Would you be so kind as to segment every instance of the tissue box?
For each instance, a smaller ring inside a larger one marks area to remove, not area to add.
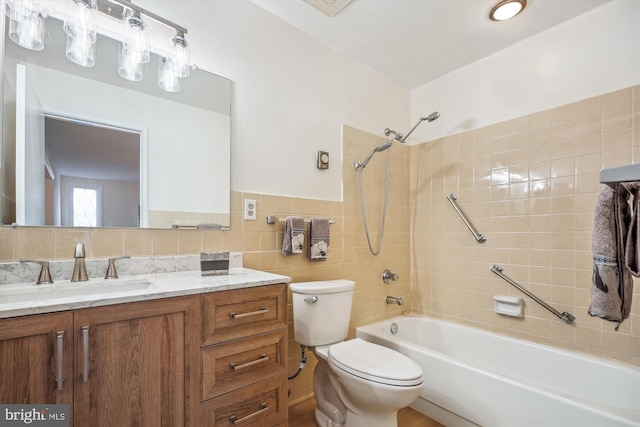
[[[202,276],[207,276],[224,275],[229,274],[229,251],[223,251],[221,252],[201,252],[200,255],[201,270]]]
[[[230,252],[229,257],[229,270],[230,274],[237,273],[241,273],[243,269],[243,253],[241,252]]]

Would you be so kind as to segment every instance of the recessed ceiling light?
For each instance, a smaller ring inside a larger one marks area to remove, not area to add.
[[[525,0],[502,0],[492,8],[489,14],[489,18],[494,21],[502,21],[510,19],[519,14],[526,7],[527,1]]]

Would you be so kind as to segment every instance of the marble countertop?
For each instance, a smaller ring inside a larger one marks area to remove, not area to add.
[[[94,278],[84,282],[57,281],[48,285],[21,284],[0,286],[0,318],[4,318],[34,314],[132,302],[228,290],[270,285],[290,282],[290,277],[244,268],[240,268],[226,275],[212,276],[202,276],[200,271],[188,271],[131,275],[109,280]]]

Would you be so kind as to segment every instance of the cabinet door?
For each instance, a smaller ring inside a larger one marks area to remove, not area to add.
[[[7,404],[69,404],[69,411],[72,412],[72,348],[73,344],[72,333],[72,315],[69,311],[60,313],[46,314],[6,319],[0,319],[0,359],[1,365],[0,402]]]
[[[199,318],[199,298],[194,296],[76,310],[74,314],[75,344],[75,369],[74,422],[75,426],[161,427],[198,426]]]

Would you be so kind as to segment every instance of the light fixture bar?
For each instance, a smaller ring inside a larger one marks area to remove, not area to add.
[[[128,0],[98,0],[98,8],[100,11],[118,19],[122,19],[123,15],[123,9],[129,9],[163,24],[175,30],[184,34],[188,33],[187,29],[165,18],[143,8],[135,4]],[[113,3],[121,7],[118,11],[112,7]]]

